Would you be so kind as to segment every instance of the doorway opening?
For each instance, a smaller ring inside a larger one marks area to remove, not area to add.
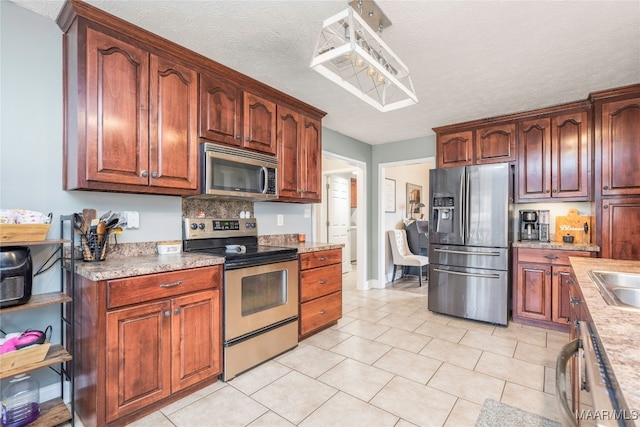
[[[322,157],[323,190],[321,203],[316,205],[315,220],[315,233],[319,242],[343,244],[343,273],[355,272],[356,278],[355,284],[358,290],[368,289],[366,278],[367,264],[366,255],[367,239],[366,234],[367,224],[365,163],[360,161],[323,151]]]
[[[386,232],[391,229],[402,228],[411,220],[428,218],[429,177],[429,170],[435,168],[435,157],[430,157],[378,164],[378,188],[386,190],[379,192],[377,211],[378,211],[378,235],[380,249],[377,253],[378,261],[378,267],[376,287],[385,288],[393,273],[393,264]],[[416,204],[415,196],[417,190],[421,199]]]

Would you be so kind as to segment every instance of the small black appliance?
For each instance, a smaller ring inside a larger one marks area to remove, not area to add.
[[[0,308],[4,308],[24,304],[31,298],[32,290],[32,261],[29,247],[14,246],[0,247]]]
[[[520,234],[520,240],[523,241],[539,240],[539,215],[537,210],[520,210],[520,228],[519,226]]]

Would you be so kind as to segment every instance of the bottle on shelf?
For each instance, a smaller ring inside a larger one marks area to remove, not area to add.
[[[39,384],[38,380],[25,374],[21,374],[14,377],[6,388],[2,393],[2,426],[7,427],[22,427],[32,422],[38,418],[40,414],[39,389]]]

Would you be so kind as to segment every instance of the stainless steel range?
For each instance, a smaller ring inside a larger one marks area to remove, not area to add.
[[[224,269],[223,300],[224,323],[223,332],[223,370],[222,379],[226,381],[251,368],[298,345],[298,257],[296,248],[258,245],[256,218],[242,219],[184,218],[183,223],[183,245],[185,252],[203,252],[225,257]]]

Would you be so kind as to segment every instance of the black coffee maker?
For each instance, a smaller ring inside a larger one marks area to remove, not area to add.
[[[539,240],[539,214],[537,210],[519,210],[520,216],[520,241]]]

